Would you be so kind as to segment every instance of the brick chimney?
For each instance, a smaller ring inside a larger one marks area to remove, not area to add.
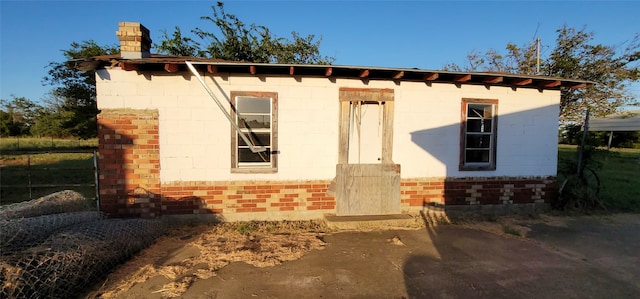
[[[119,22],[119,28],[116,34],[118,36],[120,43],[121,57],[127,59],[137,59],[150,57],[150,51],[152,40],[151,41],[149,30],[138,22]]]

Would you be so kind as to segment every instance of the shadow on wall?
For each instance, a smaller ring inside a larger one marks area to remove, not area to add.
[[[170,213],[174,214],[215,213],[220,212],[213,209],[208,209],[206,200],[191,193],[180,194],[181,190],[163,190],[160,181],[160,170],[158,114],[157,110],[110,109],[102,111],[98,116],[100,210],[110,216],[151,218]],[[168,193],[172,196],[164,198]]]
[[[430,206],[443,204],[448,205],[475,205],[479,210],[481,205],[500,205],[516,203],[536,203],[553,198],[555,169],[550,171],[550,167],[557,165],[557,127],[558,105],[552,105],[510,113],[500,113],[501,104],[499,101],[496,116],[489,119],[481,115],[483,106],[469,106],[467,125],[475,132],[466,135],[460,124],[463,120],[455,119],[453,124],[411,132],[411,141],[427,154],[438,160],[445,169],[445,180],[440,202],[425,194],[423,205]],[[495,151],[495,169],[481,169],[465,168],[461,163],[466,151],[469,158],[483,161],[493,159],[487,145],[494,146],[489,140],[489,134],[485,134],[492,121],[495,125]],[[460,148],[465,141],[465,136],[471,141],[466,150]],[[428,169],[429,165],[419,166],[413,161],[414,167]],[[458,135],[461,138],[451,138]]]

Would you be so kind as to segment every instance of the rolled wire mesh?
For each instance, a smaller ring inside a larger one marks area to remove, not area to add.
[[[32,200],[8,205],[0,207],[0,219],[11,219],[32,217],[51,214],[72,212],[79,211],[85,211],[93,208],[88,200],[85,199],[80,193],[70,190],[65,190]]]
[[[0,219],[0,255],[6,255],[25,250],[36,245],[58,230],[68,226],[80,223],[97,220],[102,218],[101,213],[96,211],[87,211],[83,212],[79,212],[56,214],[26,218],[12,219]]]
[[[166,225],[157,220],[135,219],[106,219],[72,225],[59,231],[36,246],[17,254],[6,256],[0,262],[0,298],[72,298],[77,297],[86,291],[118,265],[127,260],[136,253],[152,244],[166,229]]]

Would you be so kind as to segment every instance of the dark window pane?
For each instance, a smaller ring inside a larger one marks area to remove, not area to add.
[[[468,163],[488,163],[489,161],[489,150],[466,150],[465,157],[465,161]]]
[[[241,115],[242,118],[239,121],[239,126],[242,128],[247,128],[251,129],[260,128],[270,128],[271,124],[271,122],[270,115]]]
[[[248,113],[258,113],[269,114],[271,113],[270,109],[271,99],[269,98],[240,97],[237,97],[237,101],[236,104],[239,114]]]
[[[489,149],[490,147],[491,136],[487,134],[468,134],[467,136],[466,147],[469,148],[482,148]]]
[[[264,152],[254,153],[248,148],[239,148],[238,151],[238,161],[239,163],[248,162],[270,162],[270,154],[271,151],[268,147]]]
[[[492,121],[489,119],[471,119],[467,120],[467,132],[492,132]]]
[[[256,146],[270,146],[270,142],[271,134],[267,132],[268,133],[266,133],[245,132],[246,135],[251,142]],[[238,137],[238,145],[241,146],[247,146],[246,142],[242,139],[240,135],[238,134],[237,139]]]
[[[467,117],[492,118],[492,105],[476,104],[469,104],[468,107],[467,113]]]

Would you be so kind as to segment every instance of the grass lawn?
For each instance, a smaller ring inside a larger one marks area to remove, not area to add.
[[[95,198],[95,188],[91,186],[58,186],[68,184],[92,185],[95,180],[93,168],[93,153],[51,153],[29,154],[7,154],[3,153],[0,157],[0,205],[8,204],[33,199],[59,191],[66,190],[73,190],[79,192],[87,198]],[[32,185],[59,185],[52,187],[33,187],[30,195],[27,185],[30,180]],[[29,159],[31,166],[27,167]]]
[[[594,155],[594,169],[600,178],[601,186],[599,197],[610,211],[627,212],[640,212],[640,149],[611,149],[610,151],[602,150],[597,150]],[[576,146],[559,145],[559,156],[560,164],[563,159],[575,159],[576,151]],[[558,182],[561,183],[563,173],[558,173]]]
[[[2,137],[0,140],[0,153],[36,151],[53,151],[76,150],[88,150],[97,149],[98,143],[96,138],[84,140],[78,139],[65,139],[49,138],[27,137]]]

